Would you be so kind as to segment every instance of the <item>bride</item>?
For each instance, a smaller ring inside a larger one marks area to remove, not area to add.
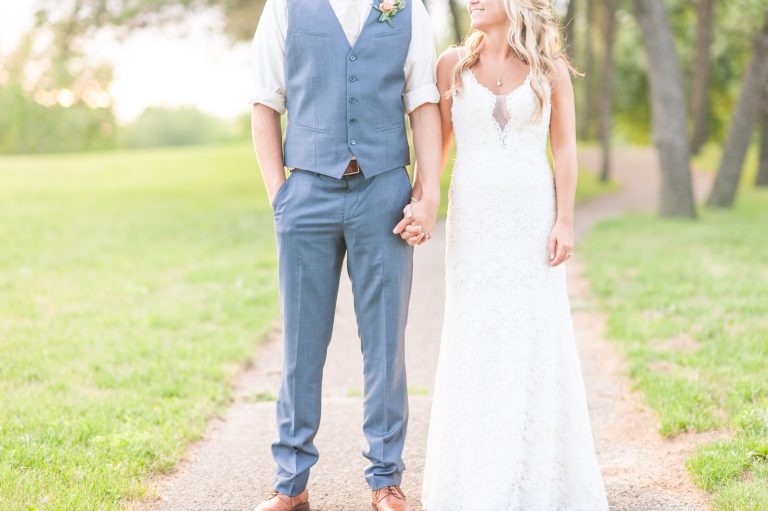
[[[446,231],[446,300],[443,330],[430,423],[422,495],[426,511],[556,511],[603,511],[609,508],[596,459],[566,287],[565,260],[572,255],[574,205],[577,170],[574,103],[570,65],[561,52],[559,31],[548,0],[470,0],[468,4],[473,32],[463,46],[447,50],[439,59],[437,76],[443,125],[443,163],[447,158],[451,137],[455,133],[457,152],[451,180]],[[554,163],[554,174],[546,156],[549,135]],[[410,227],[401,235],[406,238],[419,234]]]

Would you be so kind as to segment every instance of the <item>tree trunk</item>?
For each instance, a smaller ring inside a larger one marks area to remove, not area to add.
[[[584,139],[588,139],[592,134],[592,120],[595,110],[592,90],[594,82],[593,78],[594,66],[594,55],[591,30],[594,25],[595,18],[594,11],[594,1],[587,0],[587,27],[583,34],[584,44],[584,58],[585,66],[584,71],[585,75],[582,81],[583,85],[583,106],[580,117],[579,138]]]
[[[604,42],[604,57],[602,69],[601,85],[599,130],[602,149],[602,168],[600,178],[604,183],[610,179],[610,166],[612,107],[614,71],[614,60],[613,56],[616,22],[616,13],[618,0],[606,0],[605,13],[605,21],[603,34]]]
[[[766,87],[764,91],[763,100],[763,106],[760,123],[761,127],[760,150],[759,165],[755,183],[755,186],[762,187],[768,187],[768,87]]]
[[[698,0],[696,45],[692,84],[692,108],[694,129],[692,137],[691,148],[693,154],[697,154],[708,138],[709,114],[708,90],[710,82],[711,59],[710,54],[712,39],[714,8],[714,0]]]
[[[687,133],[687,114],[681,67],[668,16],[663,0],[633,0],[635,13],[642,32],[642,38],[646,50],[650,82],[653,137],[658,153],[661,170],[661,191],[660,212],[662,216],[695,218],[696,214],[692,188],[690,165],[690,152]]]
[[[449,7],[453,25],[455,42],[458,44],[462,41],[464,35],[461,26],[461,21],[460,10],[456,3],[456,0],[448,0]]]
[[[567,54],[571,62],[575,62],[575,26],[576,6],[577,0],[569,0],[567,12],[565,19],[566,27],[566,48]]]
[[[727,140],[725,146],[715,182],[707,204],[712,207],[730,207],[734,202],[744,164],[746,154],[752,135],[755,124],[762,109],[761,101],[764,97],[764,91],[768,78],[768,19],[765,25],[755,38],[751,57],[747,69],[738,103],[733,114]]]

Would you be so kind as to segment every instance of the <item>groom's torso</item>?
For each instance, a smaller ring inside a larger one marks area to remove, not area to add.
[[[409,149],[405,129],[402,93],[405,86],[404,66],[411,39],[411,5],[407,0],[405,9],[391,18],[392,25],[378,21],[380,12],[367,4],[370,11],[354,46],[350,46],[341,24],[328,0],[288,0],[288,23],[285,58],[287,125],[284,151],[286,167],[307,169],[340,179],[352,156],[356,157],[366,178],[409,164]]]

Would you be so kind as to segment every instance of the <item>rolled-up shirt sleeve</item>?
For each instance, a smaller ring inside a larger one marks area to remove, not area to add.
[[[439,94],[436,84],[436,50],[432,28],[428,13],[421,0],[413,0],[412,15],[412,31],[410,44],[404,68],[405,74],[405,88],[403,96],[403,102],[406,113],[410,113],[425,103],[439,103]]]
[[[250,104],[263,104],[282,114],[286,112],[285,55],[285,46],[287,26],[287,7],[286,0],[267,0],[265,5],[252,41],[251,62],[252,80]]]

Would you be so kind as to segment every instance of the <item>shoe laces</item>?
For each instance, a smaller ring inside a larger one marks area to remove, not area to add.
[[[397,499],[401,500],[405,500],[405,496],[401,489],[397,486],[391,485],[393,486],[387,486],[376,491],[377,502],[381,502],[383,500],[388,496],[391,496]]]
[[[270,500],[274,498],[287,497],[287,496],[276,490],[272,490],[265,496],[264,500]]]

